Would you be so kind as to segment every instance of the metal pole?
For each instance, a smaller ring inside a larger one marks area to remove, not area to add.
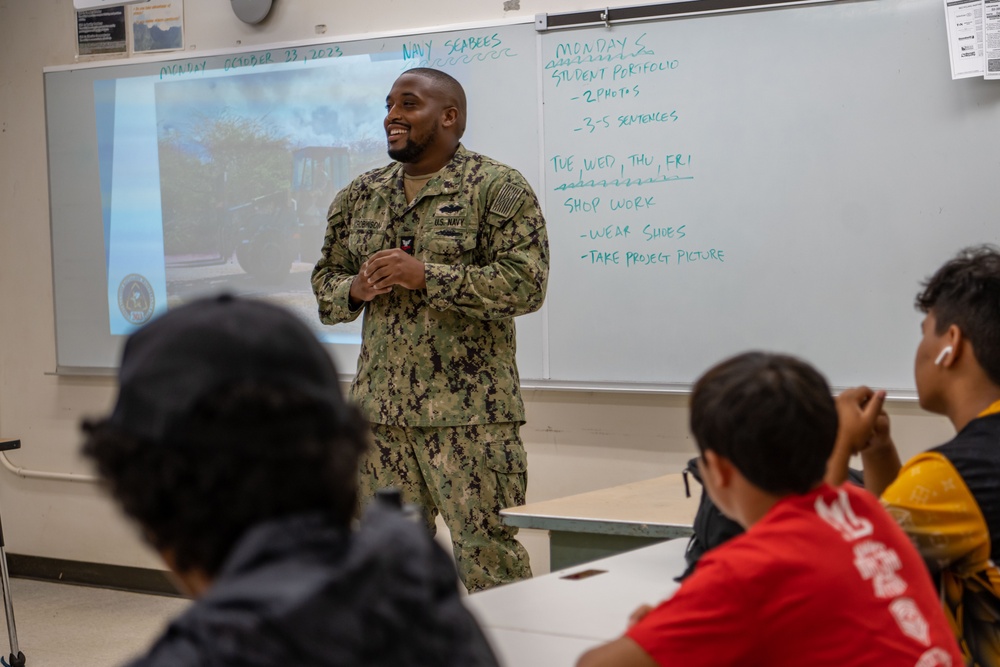
[[[19,650],[10,589],[9,577],[2,526],[2,520],[0,520],[0,588],[2,588],[8,632],[10,641],[11,651],[9,658],[11,667],[23,667],[25,663],[25,658]]]

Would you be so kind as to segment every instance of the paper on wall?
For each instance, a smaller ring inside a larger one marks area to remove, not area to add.
[[[184,49],[183,24],[183,0],[158,0],[154,2],[133,6],[131,10],[131,23],[133,35],[133,52],[152,52]]]
[[[983,19],[984,11],[984,0],[944,0],[952,78],[957,79],[984,75],[985,71]]]
[[[984,75],[985,79],[1000,80],[1000,0],[984,0],[984,52],[985,68]]]

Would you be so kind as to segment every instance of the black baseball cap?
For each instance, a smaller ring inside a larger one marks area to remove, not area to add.
[[[224,295],[199,300],[171,309],[130,336],[124,347],[119,372],[119,396],[108,423],[135,436],[154,441],[162,440],[173,424],[185,417],[196,403],[217,389],[245,382],[251,382],[291,389],[328,405],[339,423],[345,422],[345,407],[336,370],[332,360],[311,330],[290,311],[262,301]]]

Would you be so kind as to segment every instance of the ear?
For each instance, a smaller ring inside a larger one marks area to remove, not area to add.
[[[955,365],[967,350],[964,350],[968,343],[957,324],[951,324],[945,332],[942,338],[946,344],[952,348],[952,353],[945,356],[940,365],[945,368],[950,368]]]
[[[715,488],[720,489],[726,489],[732,485],[735,470],[733,464],[726,458],[717,454],[714,450],[706,449],[703,454],[704,466],[706,470],[706,474],[711,477],[711,481]]]
[[[441,122],[443,127],[452,127],[456,125],[458,121],[459,113],[457,107],[453,106],[450,106],[443,109]]]

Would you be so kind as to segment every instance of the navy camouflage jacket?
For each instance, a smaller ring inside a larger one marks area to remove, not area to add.
[[[321,320],[329,324],[351,321],[364,311],[362,346],[351,394],[371,422],[403,426],[446,426],[525,421],[517,368],[514,317],[539,309],[545,297],[550,255],[544,219],[536,196],[519,171],[459,146],[451,162],[425,185],[412,202],[405,201],[402,166],[397,163],[361,175],[337,195],[329,210],[327,236],[312,278]],[[354,311],[349,306],[349,288],[362,263],[377,251],[407,245],[425,265],[426,290],[410,291],[398,286]]]

